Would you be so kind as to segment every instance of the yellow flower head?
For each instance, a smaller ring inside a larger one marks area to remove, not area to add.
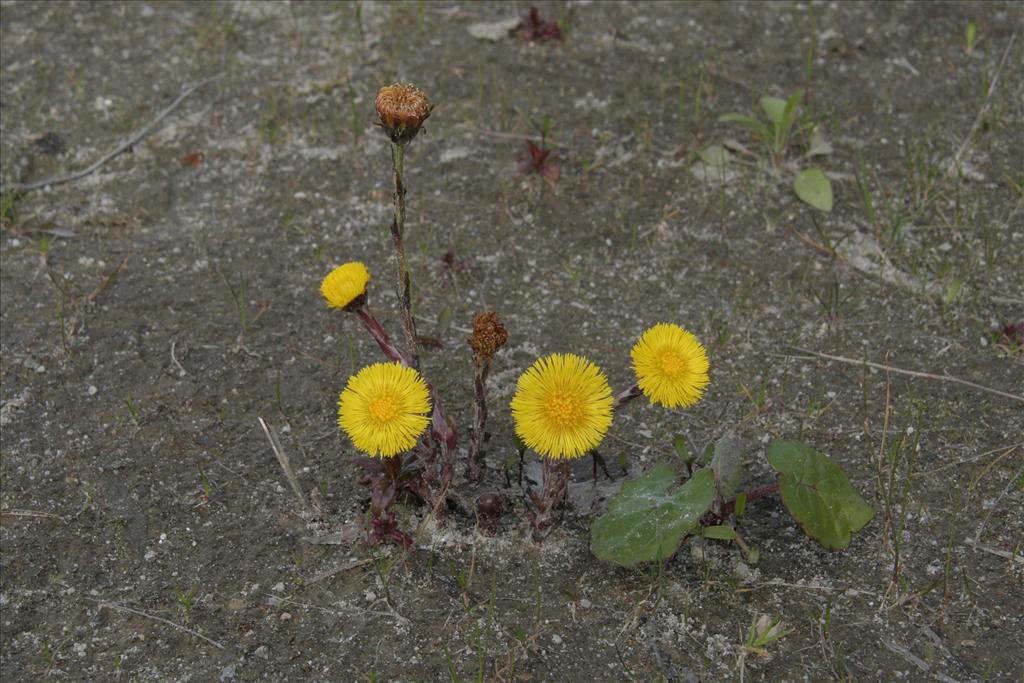
[[[350,305],[357,298],[365,294],[366,285],[370,279],[370,275],[365,265],[357,260],[342,265],[336,268],[324,278],[320,286],[320,293],[326,301],[329,307],[343,309]]]
[[[638,379],[639,388],[651,401],[670,408],[691,406],[700,400],[709,379],[708,374],[709,362],[704,348],[694,335],[677,325],[661,323],[646,330],[631,351],[633,366]]]
[[[575,458],[584,455],[601,442],[612,421],[613,397],[606,378],[598,367],[584,358],[573,354],[553,354],[539,359],[520,376],[511,406],[516,433],[528,447],[548,458]]]
[[[418,438],[428,426],[431,407],[428,387],[417,370],[395,363],[378,363],[365,367],[350,378],[346,387],[339,397],[339,425],[348,434],[356,448],[373,456],[390,457],[409,450],[415,446]]]

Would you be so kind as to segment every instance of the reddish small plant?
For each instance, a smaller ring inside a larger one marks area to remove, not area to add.
[[[439,274],[451,273],[456,275],[464,273],[467,269],[464,260],[459,257],[454,250],[449,249],[439,258],[438,267]]]
[[[1001,325],[995,327],[991,336],[992,341],[994,345],[1009,354],[1019,353],[1024,347],[1024,320],[1019,322]]]
[[[531,7],[527,14],[521,19],[517,28],[517,32],[521,40],[529,42],[539,41],[544,42],[551,40],[562,40],[563,36],[561,29],[555,21],[541,19],[537,7]]]
[[[525,140],[528,154],[527,158],[519,161],[518,167],[519,173],[534,173],[538,175],[552,187],[556,186],[560,178],[560,167],[553,163],[553,150],[545,146],[545,142],[542,137],[541,145],[534,144],[531,140]]]

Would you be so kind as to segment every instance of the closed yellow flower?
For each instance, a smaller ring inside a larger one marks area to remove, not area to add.
[[[368,270],[362,262],[354,261],[342,265],[336,268],[323,279],[320,286],[320,293],[326,301],[329,307],[344,309],[359,297],[365,294],[366,286],[371,277]]]

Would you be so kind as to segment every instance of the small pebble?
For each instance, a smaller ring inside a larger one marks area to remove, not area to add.
[[[555,634],[553,635],[552,636],[552,641],[555,645],[559,645],[562,644],[562,639],[559,635]]]
[[[264,659],[269,659],[269,651],[266,645],[261,645],[254,651],[254,655]]]
[[[279,619],[286,622],[291,620],[292,618],[292,614],[287,612],[285,612],[280,615]]]
[[[89,396],[95,396],[98,391],[97,387],[94,385],[90,385],[88,388],[87,392]]]
[[[272,589],[275,592],[280,592],[284,591],[285,587],[283,582],[279,582],[273,586]]]

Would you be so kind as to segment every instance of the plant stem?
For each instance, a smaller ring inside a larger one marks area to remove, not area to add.
[[[613,409],[616,409],[633,399],[638,397],[642,394],[637,383],[616,395],[614,402]]]
[[[394,202],[394,217],[391,227],[391,231],[396,255],[397,273],[397,294],[400,306],[403,329],[406,337],[408,365],[419,370],[418,341],[414,320],[411,311],[411,287],[409,269],[404,244],[406,210],[405,205],[405,189],[402,178],[404,163],[405,146],[401,144],[392,144],[392,157],[395,183]]]
[[[392,341],[387,333],[372,313],[364,306],[358,306],[354,311],[367,330],[376,342],[386,357],[390,360],[399,362],[403,365],[408,366],[408,362],[402,353]]]
[[[746,501],[748,505],[759,498],[774,494],[779,491],[780,485],[778,481],[771,484],[753,489],[747,493]],[[734,511],[735,505],[735,500],[731,500],[723,505],[720,517],[724,519]]]
[[[570,476],[570,467],[569,460],[563,458],[559,459],[542,458],[543,464],[543,491],[539,496],[531,495],[538,509],[535,515],[531,515],[531,521],[534,528],[533,537],[535,541],[541,541],[547,536],[555,522],[554,511],[565,497]]]
[[[473,439],[469,453],[467,472],[467,477],[471,480],[477,480],[481,473],[479,458],[485,440],[485,424],[488,416],[486,403],[485,384],[490,367],[490,358],[478,358],[475,364],[474,384],[475,400]]]

